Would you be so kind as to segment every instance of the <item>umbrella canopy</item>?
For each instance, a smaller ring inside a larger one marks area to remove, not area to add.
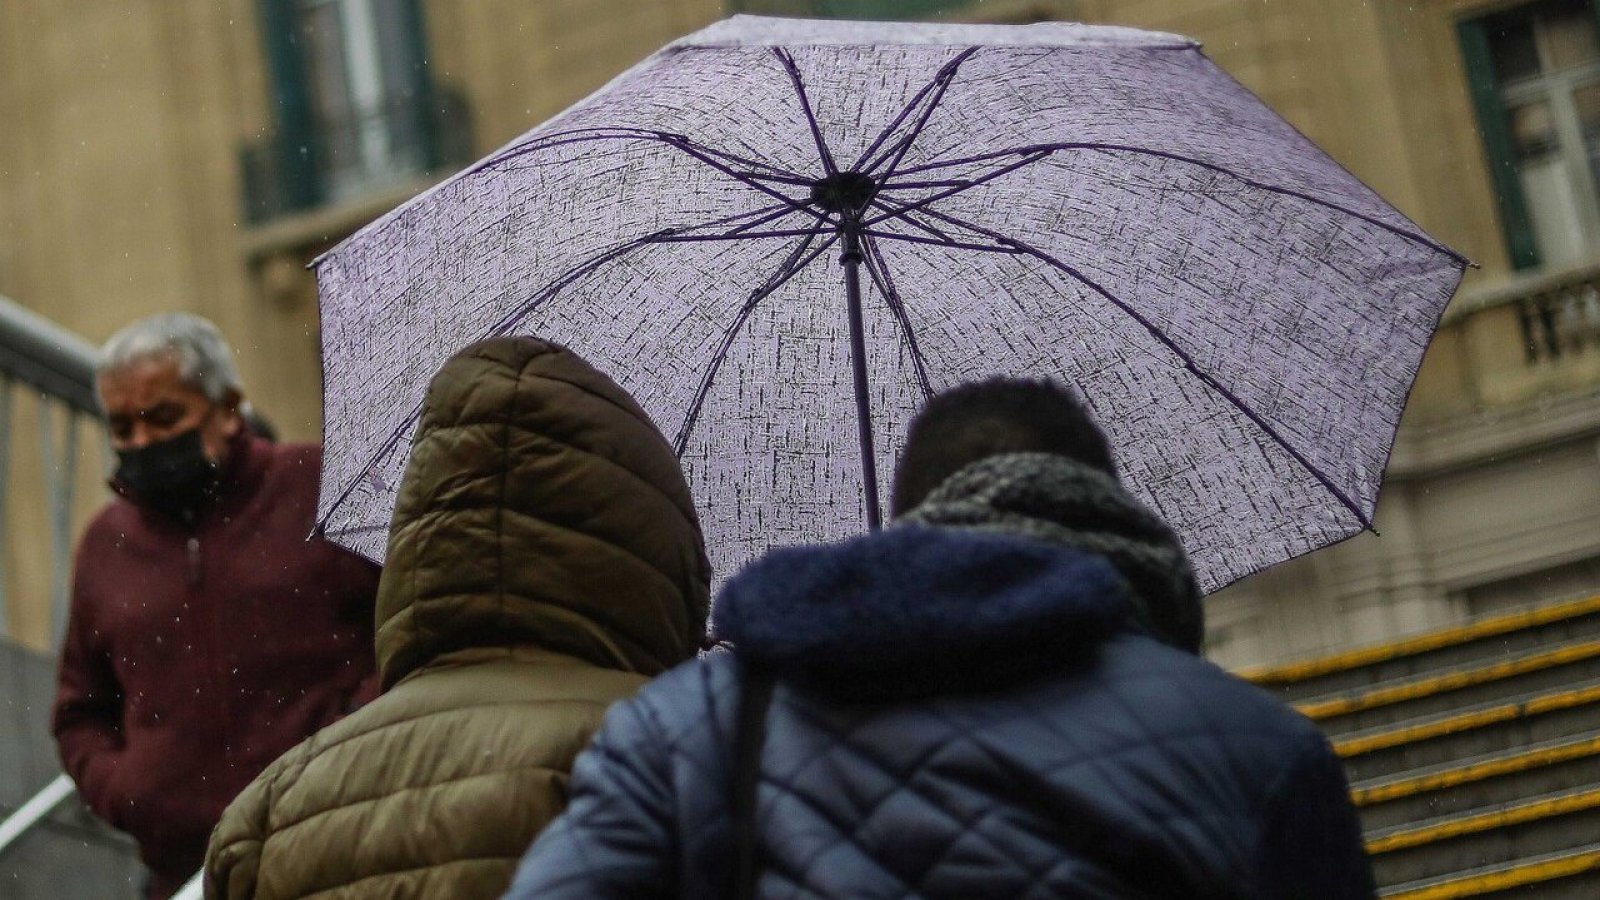
[[[318,260],[325,376],[325,465],[319,518],[327,537],[378,560],[426,381],[454,350],[488,334],[527,333],[567,344],[634,394],[679,452],[698,505],[719,576],[772,545],[838,538],[864,530],[863,437],[871,436],[878,480],[887,478],[910,416],[934,391],[993,374],[1053,376],[1074,384],[1110,435],[1124,480],[1178,529],[1206,590],[1370,527],[1382,473],[1419,360],[1466,261],[1428,236],[1289,126],[1180,36],[1058,23],[1016,27],[802,21],[737,16],[673,43],[556,118],[358,233]],[[849,302],[844,277],[860,267],[861,302]]]

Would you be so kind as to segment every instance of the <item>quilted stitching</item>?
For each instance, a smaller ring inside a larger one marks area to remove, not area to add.
[[[1050,898],[1137,897],[1142,878],[1158,888],[1180,879],[1187,897],[1252,897],[1250,866],[1273,773],[1287,768],[1304,742],[1321,740],[1308,722],[1283,712],[1270,698],[1211,667],[1140,636],[1125,635],[1104,650],[1114,659],[1091,685],[1066,676],[1003,694],[925,700],[890,710],[854,709],[781,685],[771,707],[757,811],[766,856],[760,891],[764,897],[934,898],[984,895]],[[688,842],[673,851],[687,896],[715,896],[724,849],[695,840],[697,835],[726,835],[727,745],[717,732],[731,727],[739,664],[730,657],[714,657],[675,671],[649,687],[618,722],[636,730],[607,745],[608,765],[639,766],[639,753],[657,753],[676,792],[665,829]],[[607,845],[574,820],[544,838],[584,862],[541,887],[557,896],[609,896],[583,875],[607,869]]]
[[[809,624],[791,608],[780,626],[730,630],[736,645],[779,677],[767,717],[755,816],[762,849],[762,897],[943,898],[982,896],[1057,898],[1354,898],[1371,892],[1358,829],[1342,788],[1307,797],[1290,773],[1304,771],[1303,750],[1331,761],[1331,750],[1312,724],[1263,692],[1129,625],[1092,643],[1073,644],[1004,684],[983,677],[928,696],[912,671],[900,680],[906,691],[883,693],[847,680],[790,678],[781,653],[760,657],[753,635],[778,643]],[[724,897],[733,841],[728,795],[741,675],[738,652],[706,658],[671,671],[610,713],[596,744],[575,765],[570,811],[533,845],[509,898],[610,898],[660,890],[688,897]],[[864,589],[834,602],[857,604],[833,620],[849,628],[891,621],[919,596],[894,576],[879,595]],[[1290,860],[1332,858],[1338,885],[1266,884],[1262,860],[1269,849]],[[1284,813],[1330,823],[1325,846],[1274,846],[1268,817]],[[920,647],[920,657],[942,653],[945,670],[959,672],[974,651],[952,627],[953,643]],[[982,568],[967,565],[974,605],[939,604],[960,617],[982,606]],[[1038,610],[1026,603],[983,609],[994,634],[1009,635],[1006,609]],[[783,590],[805,590],[782,578],[765,580],[764,602],[783,603]],[[868,678],[888,665],[869,657],[857,660],[850,679]],[[998,651],[1039,652],[1049,644],[1024,635]],[[1073,580],[1053,577],[1039,590],[1046,604]],[[813,550],[824,567],[830,553],[859,551],[865,543]],[[1067,601],[1096,616],[1095,599],[1080,592]],[[803,639],[820,647],[832,632],[812,630]],[[973,542],[966,549],[989,547],[1002,560],[1006,551],[993,542]],[[907,646],[892,665],[919,658],[918,648]],[[743,615],[762,617],[767,607],[750,602]],[[922,580],[920,589],[938,589],[940,572]],[[888,610],[875,620],[874,602]]]

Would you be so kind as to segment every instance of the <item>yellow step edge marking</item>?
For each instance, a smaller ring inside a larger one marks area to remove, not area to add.
[[[1364,736],[1335,741],[1333,745],[1336,753],[1345,758],[1524,717],[1588,704],[1600,701],[1600,684],[1584,688],[1557,692],[1540,696],[1525,703],[1510,703]]]
[[[1238,676],[1261,685],[1281,685],[1358,667],[1561,620],[1600,610],[1600,595],[1531,610],[1486,618],[1460,626],[1435,631],[1390,643],[1356,649],[1323,657],[1276,665],[1246,667],[1235,672]]]
[[[1543,861],[1518,865],[1497,871],[1464,877],[1407,891],[1382,894],[1383,900],[1456,900],[1567,877],[1600,868],[1600,850],[1589,850]]]
[[[1530,770],[1592,755],[1600,754],[1600,737],[1507,756],[1479,763],[1365,788],[1356,788],[1351,791],[1352,800],[1359,807],[1369,806],[1422,793],[1449,788],[1507,774]]]
[[[1592,641],[1478,668],[1444,674],[1433,677],[1371,690],[1347,696],[1296,704],[1295,709],[1315,721],[1429,696],[1434,694],[1504,679],[1600,656],[1600,641]]]
[[[1600,807],[1600,787],[1560,797],[1542,799],[1479,813],[1465,815],[1432,824],[1399,830],[1367,841],[1366,848],[1369,854],[1375,855],[1432,843],[1464,835],[1522,824],[1541,819]]]

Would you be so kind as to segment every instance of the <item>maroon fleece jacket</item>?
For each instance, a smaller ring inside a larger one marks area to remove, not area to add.
[[[93,812],[134,837],[152,874],[151,896],[165,898],[201,867],[209,833],[229,801],[277,756],[377,692],[372,637],[378,567],[323,540],[308,540],[314,519],[322,450],[313,445],[276,445],[244,434],[234,441],[214,499],[191,527],[117,498],[90,522],[77,551],[70,618],[62,654],[53,726],[64,766]]]

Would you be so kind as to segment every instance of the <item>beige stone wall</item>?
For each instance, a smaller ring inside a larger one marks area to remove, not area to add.
[[[474,104],[476,146],[485,151],[499,146],[600,87],[612,77],[666,43],[723,17],[722,0],[481,0],[428,0],[429,38],[437,59],[436,76],[463,86]]]
[[[316,439],[320,430],[320,378],[314,285],[300,266],[314,254],[425,185],[424,181],[254,228],[241,222],[240,146],[271,127],[266,68],[252,0],[0,0],[0,292],[98,344],[128,320],[159,311],[187,310],[213,318],[233,342],[249,393],[289,439]],[[424,0],[436,79],[462,90],[472,111],[474,151],[486,152],[570,104],[661,45],[721,16],[720,0]],[[9,438],[15,448],[3,556],[10,634],[39,649],[48,646],[50,570],[39,443],[31,399],[22,399]],[[86,460],[79,466],[75,531],[104,499],[98,437],[86,429]]]

